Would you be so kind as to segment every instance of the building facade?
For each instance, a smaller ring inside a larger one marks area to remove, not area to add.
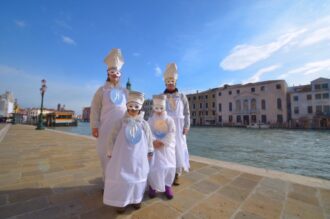
[[[291,87],[289,91],[291,114],[291,123],[293,127],[300,128],[330,128],[330,79],[324,78],[318,78],[307,85]]]
[[[148,120],[148,119],[152,114],[152,101],[153,103],[152,99],[146,99],[143,104],[142,109],[142,110],[144,113],[144,119],[147,120]]]
[[[14,97],[12,93],[8,91],[7,90],[4,94],[0,95],[0,117],[9,117],[14,110],[14,106],[15,102]]]
[[[231,85],[225,85],[222,87],[211,89],[207,91],[187,95],[189,101],[191,112],[191,124],[196,125],[246,126],[258,123],[268,124],[279,127],[286,126],[288,117],[287,98],[287,83],[283,80],[274,80],[255,83]]]
[[[81,117],[82,121],[87,122],[91,121],[90,120],[90,115],[91,107],[84,107],[83,110],[82,119]]]

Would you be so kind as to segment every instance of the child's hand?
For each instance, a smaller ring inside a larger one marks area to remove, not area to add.
[[[98,128],[93,128],[92,131],[92,135],[96,138],[98,138],[99,135]]]
[[[110,160],[111,156],[111,155],[108,151],[107,156]]]
[[[161,141],[157,140],[155,140],[154,142],[153,140],[153,145],[155,149],[157,149],[163,146],[163,143]]]
[[[183,135],[188,135],[189,131],[189,129],[188,128],[184,128],[183,131]]]

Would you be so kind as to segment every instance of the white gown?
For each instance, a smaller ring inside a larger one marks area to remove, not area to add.
[[[154,155],[152,161],[150,165],[150,170],[148,178],[149,185],[154,189],[160,192],[165,192],[165,186],[171,186],[173,182],[175,175],[176,169],[175,146],[175,126],[174,122],[172,118],[168,116],[165,111],[163,116],[159,116],[154,113],[152,117],[148,121],[150,127],[154,138],[163,142],[164,146],[160,148],[154,150]]]
[[[169,116],[173,119],[176,127],[176,148],[175,146],[176,152],[176,168],[180,171],[182,169],[187,172],[188,172],[190,167],[189,160],[189,155],[186,140],[186,135],[183,134],[184,120],[183,107],[183,103],[179,94],[177,93],[173,93],[175,94],[167,94],[166,107],[167,112]]]
[[[143,120],[143,114],[138,116],[133,122],[135,126],[132,130],[130,124],[132,118],[127,116],[127,113],[124,117],[113,130],[110,136],[109,143],[110,147],[108,153],[112,155],[107,165],[105,175],[105,186],[103,200],[104,204],[117,207],[124,207],[130,204],[136,204],[141,202],[146,188],[148,173],[149,172],[148,153],[153,151],[152,142],[152,135],[149,126],[145,120]],[[127,133],[131,134],[136,142],[132,143],[127,140]],[[133,137],[141,135],[140,139]]]
[[[101,108],[99,126],[99,136],[97,139],[97,150],[98,154],[101,164],[103,175],[104,178],[104,173],[108,159],[106,155],[106,151],[110,132],[115,124],[121,119],[122,119],[126,111],[127,90],[123,88],[119,87],[113,87],[110,83],[106,83],[98,92],[102,92]],[[111,95],[113,91],[118,91],[118,95],[112,95],[111,99]]]

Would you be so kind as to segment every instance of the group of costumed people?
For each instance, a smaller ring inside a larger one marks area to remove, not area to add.
[[[106,83],[97,90],[92,101],[90,121],[93,136],[97,138],[97,150],[102,169],[104,184],[103,202],[107,205],[116,207],[119,214],[123,213],[128,205],[132,205],[135,209],[139,209],[146,189],[150,198],[155,198],[158,192],[164,193],[168,199],[173,199],[172,185],[179,185],[179,177],[183,170],[189,172],[189,157],[186,139],[190,126],[190,119],[189,104],[186,96],[178,91],[176,84],[178,77],[177,67],[175,63],[168,64],[164,73],[165,91],[161,94],[153,96],[153,112],[148,121],[144,121],[144,112],[141,110],[144,102],[144,93],[128,90],[120,86],[121,69],[124,63],[123,57],[120,49],[112,49],[110,53],[104,60],[108,67]]]

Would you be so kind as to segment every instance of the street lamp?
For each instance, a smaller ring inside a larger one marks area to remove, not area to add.
[[[44,79],[41,81],[42,85],[40,89],[41,97],[41,105],[39,118],[36,130],[42,130],[44,129],[43,122],[43,114],[42,116],[43,110],[43,103],[44,95],[46,91],[47,87],[46,84],[46,80]]]

